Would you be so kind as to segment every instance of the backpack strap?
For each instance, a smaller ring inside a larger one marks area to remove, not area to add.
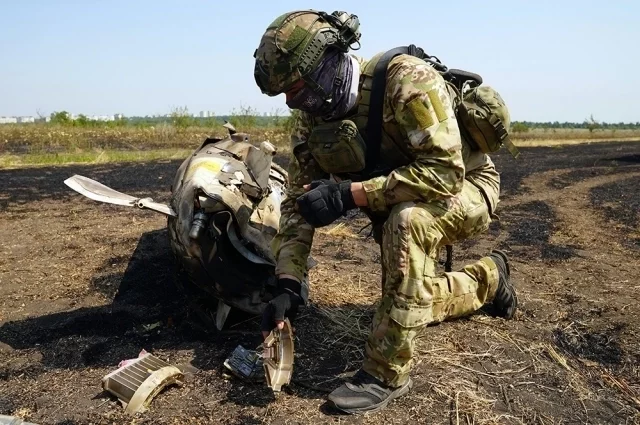
[[[452,85],[460,90],[467,81],[471,81],[478,85],[482,84],[482,77],[477,74],[456,69],[448,69],[437,57],[426,54],[423,49],[411,44],[411,45],[398,47],[383,53],[376,62],[371,80],[371,90],[367,95],[368,99],[364,99],[359,111],[367,113],[366,136],[367,148],[365,158],[365,169],[361,172],[364,178],[371,177],[379,161],[382,137],[382,130],[384,99],[387,77],[387,68],[392,59],[399,55],[405,54],[417,57],[424,60],[436,69],[443,77],[445,81],[452,83]],[[515,156],[517,149],[507,136],[503,141],[508,150]]]
[[[363,171],[363,176],[370,176],[378,163],[380,155],[382,132],[382,119],[388,66],[391,60],[395,57],[402,54],[409,54],[409,46],[403,46],[387,51],[378,59],[373,72],[368,118],[366,126],[366,136],[367,144],[365,168]]]
[[[365,169],[363,171],[363,177],[371,176],[379,160],[381,146],[384,99],[387,77],[387,68],[392,59],[399,55],[405,54],[417,57],[426,61],[432,65],[437,71],[446,76],[449,71],[440,61],[437,57],[426,54],[423,49],[412,44],[411,45],[398,47],[390,50],[382,54],[375,65],[372,79],[366,128],[367,145]]]
[[[497,115],[493,113],[489,117],[489,123],[494,127],[496,134],[499,138],[500,141],[514,158],[517,159],[520,153],[518,149],[512,141],[503,123]]]

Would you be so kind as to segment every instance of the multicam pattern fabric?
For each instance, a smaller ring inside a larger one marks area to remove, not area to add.
[[[459,192],[462,186],[465,170],[461,152],[461,137],[445,82],[438,72],[422,60],[408,55],[400,55],[392,60],[388,68],[386,92],[383,119],[385,123],[396,122],[405,137],[408,149],[414,158],[413,162],[396,168],[389,176],[381,177],[365,182],[365,189],[370,208],[374,211],[386,211],[388,206],[401,202],[419,200],[426,201],[446,199]]]
[[[382,300],[375,314],[371,332],[366,347],[364,370],[392,386],[400,386],[406,381],[412,362],[414,338],[425,325],[467,315],[477,310],[494,296],[498,283],[498,272],[494,262],[486,257],[456,272],[437,273],[437,263],[441,247],[476,235],[485,231],[491,221],[487,204],[480,190],[469,181],[465,181],[461,192],[447,201],[415,202],[403,202],[395,205],[383,227],[382,240],[382,258],[385,274]]]
[[[401,54],[389,63],[387,84],[383,114],[386,126],[393,125],[398,129],[409,152],[413,155],[415,161],[396,164],[397,168],[388,176],[382,176],[363,182],[370,210],[377,214],[389,214],[388,206],[401,202],[418,200],[425,201],[447,199],[460,191],[464,177],[464,165],[462,155],[462,145],[449,94],[443,79],[434,69],[418,58]],[[314,231],[294,210],[295,198],[304,192],[301,186],[315,179],[328,177],[314,159],[306,145],[309,135],[317,123],[307,114],[301,113],[296,122],[291,140],[292,154],[289,173],[290,182],[288,195],[281,208],[282,212],[279,232],[272,244],[278,263],[277,272],[294,276],[300,280],[306,272],[306,259],[309,253]],[[435,93],[445,114],[444,118],[441,111],[437,113],[432,100]],[[362,69],[366,66],[366,62],[359,60]],[[426,126],[428,119],[433,121],[432,125]]]
[[[272,241],[272,249],[277,259],[276,275],[286,274],[294,277],[301,281],[307,277],[307,262],[314,234],[314,228],[303,219],[295,210],[296,198],[305,193],[303,186],[314,180],[328,177],[318,165],[305,142],[310,134],[311,125],[310,118],[305,114],[300,114],[297,118],[291,138],[292,154],[290,159],[288,172],[289,182],[287,193],[285,198],[281,204],[281,214],[279,231]]]
[[[438,252],[442,246],[476,235],[487,229],[498,201],[500,179],[489,157],[483,153],[470,150],[468,144],[463,142],[453,112],[451,97],[441,76],[422,60],[402,54],[390,62],[383,113],[385,131],[401,135],[402,149],[410,153],[414,160],[396,164],[390,174],[363,182],[369,204],[368,211],[385,222],[381,238],[383,281],[383,298],[374,319],[373,330],[366,347],[367,356],[364,367],[366,371],[393,386],[400,385],[407,379],[412,357],[414,337],[426,324],[464,315],[476,310],[493,297],[498,283],[498,275],[494,262],[487,257],[454,273],[438,274],[436,270]],[[274,239],[272,245],[277,261],[277,273],[291,275],[301,280],[307,277],[306,263],[315,230],[295,212],[295,200],[304,190],[302,186],[316,179],[328,177],[311,155],[306,142],[317,121],[302,113],[297,121],[291,140],[292,154],[289,172],[290,183],[286,199],[283,203],[279,234]]]

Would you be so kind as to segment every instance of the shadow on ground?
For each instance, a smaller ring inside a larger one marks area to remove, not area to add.
[[[183,326],[187,314],[185,300],[177,290],[173,258],[168,245],[168,238],[166,229],[143,233],[124,273],[100,274],[90,282],[96,292],[115,294],[111,304],[98,307],[89,307],[6,323],[0,329],[0,340],[18,350],[37,347],[42,354],[40,365],[43,369],[58,368],[77,368],[91,366],[116,366],[120,360],[134,356],[143,348],[151,351],[168,347],[193,346],[192,342],[205,337]],[[203,356],[197,356],[200,360],[196,367],[206,366],[211,360],[209,351]],[[108,270],[118,258],[106,260],[104,269]],[[219,344],[225,340],[219,335],[214,342]]]
[[[177,287],[176,280],[185,278],[177,273],[166,229],[143,233],[123,273],[109,273],[112,264],[123,258],[110,258],[91,281],[92,290],[114,298],[111,304],[97,307],[84,307],[73,310],[8,322],[0,326],[0,341],[10,346],[17,355],[15,361],[9,361],[0,371],[0,381],[6,381],[22,375],[34,379],[44,372],[54,369],[114,368],[123,359],[135,357],[142,348],[150,352],[161,350],[181,351],[188,350],[192,352],[191,365],[203,371],[221,371],[223,361],[238,344],[251,349],[260,346],[259,319],[235,310],[229,318],[222,332],[203,328],[203,323],[189,311],[186,299]],[[304,308],[296,325],[298,341],[296,377],[302,383],[289,389],[302,397],[315,397],[331,388],[314,388],[313,382],[330,380],[357,361],[323,344],[322,340],[331,339],[325,332],[332,327],[326,315],[331,308],[325,308],[325,315],[319,313],[316,307]],[[229,389],[226,402],[242,405],[265,406],[273,401],[273,393],[263,385],[238,382]],[[341,309],[366,311],[370,306],[345,305]]]

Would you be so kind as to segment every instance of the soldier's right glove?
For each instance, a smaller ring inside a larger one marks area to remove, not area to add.
[[[297,198],[298,211],[307,222],[315,227],[322,227],[330,224],[340,217],[347,211],[356,207],[351,191],[351,180],[346,180],[339,183],[334,183],[327,180],[319,180],[311,182],[309,191]]]
[[[278,279],[276,295],[269,303],[265,309],[262,316],[261,327],[262,332],[267,334],[277,326],[284,321],[285,317],[293,321],[297,314],[298,308],[303,302],[301,295],[301,284],[294,279],[284,278]]]

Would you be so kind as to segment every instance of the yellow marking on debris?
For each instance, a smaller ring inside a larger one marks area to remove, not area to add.
[[[202,170],[209,173],[216,174],[220,172],[224,166],[229,161],[219,158],[213,158],[209,157],[204,159],[196,160],[192,163],[187,171],[186,176],[187,179],[191,178],[196,172]]]

